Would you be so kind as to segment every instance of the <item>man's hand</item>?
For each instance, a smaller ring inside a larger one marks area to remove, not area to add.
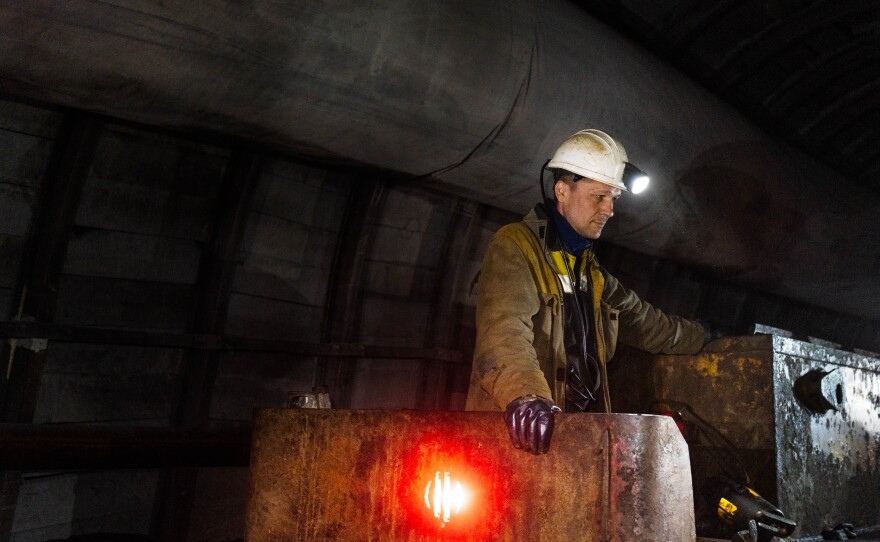
[[[536,455],[546,453],[548,450],[554,426],[554,414],[562,410],[551,401],[536,395],[527,395],[514,400],[507,406],[504,416],[508,431],[514,446]]]

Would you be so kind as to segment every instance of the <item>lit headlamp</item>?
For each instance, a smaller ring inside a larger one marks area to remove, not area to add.
[[[648,186],[650,182],[648,175],[632,164],[627,162],[622,176],[622,182],[631,193],[636,194],[643,192]]]

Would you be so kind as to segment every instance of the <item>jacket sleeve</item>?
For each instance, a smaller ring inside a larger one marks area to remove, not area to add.
[[[603,301],[613,309],[619,310],[619,329],[618,340],[627,345],[653,353],[676,354],[693,354],[698,352],[704,344],[704,330],[702,325],[694,321],[672,315],[668,315],[649,303],[640,299],[634,292],[622,286],[617,279],[602,269],[605,280],[605,289],[603,293]]]
[[[520,247],[509,237],[504,236],[503,229],[497,233],[488,246],[482,265],[479,282],[476,314],[477,332],[474,359],[474,370],[479,377],[480,386],[491,396],[498,407],[502,409],[511,401],[523,395],[533,394],[547,398],[552,397],[547,381],[539,365],[534,346],[533,318],[541,308],[541,299],[528,262]]]

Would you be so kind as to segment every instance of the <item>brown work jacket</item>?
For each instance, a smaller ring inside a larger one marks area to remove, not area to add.
[[[521,222],[502,227],[491,240],[485,254],[479,278],[476,321],[477,332],[470,386],[466,406],[467,410],[503,410],[513,399],[532,394],[547,398],[564,408],[564,390],[567,359],[564,343],[564,310],[576,310],[563,305],[563,288],[570,288],[562,257],[569,257],[569,268],[574,266],[573,256],[549,248],[547,236],[555,234],[533,209]],[[704,330],[700,323],[664,313],[641,299],[599,265],[591,250],[576,273],[581,273],[580,285],[589,284],[584,274],[589,273],[593,287],[592,304],[600,369],[604,376],[606,363],[613,356],[618,339],[627,345],[653,353],[692,354],[703,348]],[[603,387],[606,412],[611,410],[607,383]]]

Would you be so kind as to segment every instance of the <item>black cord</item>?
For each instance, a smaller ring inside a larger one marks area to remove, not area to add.
[[[539,175],[539,184],[542,196],[545,206],[549,205],[549,201],[547,197],[545,192],[544,179],[544,172],[546,168],[550,161],[548,158],[541,167]],[[549,213],[549,206],[548,211]]]
[[[658,405],[664,405],[677,408],[686,411],[692,419],[691,421],[698,427],[709,442],[711,449],[723,450],[722,454],[710,452],[712,458],[720,469],[731,478],[748,486],[751,482],[749,473],[745,467],[734,452],[735,446],[723,433],[695,412],[689,404],[680,401],[664,399],[654,401],[651,406]],[[731,463],[740,471],[741,478],[730,468]],[[724,454],[724,458],[719,456]]]
[[[572,288],[572,292],[580,325],[581,337],[581,355],[584,362],[584,370],[592,369],[594,382],[592,391],[586,386],[575,368],[569,365],[570,370],[579,382],[580,386],[565,386],[576,393],[581,397],[581,401],[598,402],[596,396],[602,384],[601,372],[598,361],[594,357],[589,355],[587,313],[579,292],[580,280],[576,281],[574,273],[571,268],[565,253],[572,254],[571,250],[560,236],[557,236],[564,249],[562,259]],[[547,197],[544,184],[544,172],[549,161],[549,159],[542,165],[539,175],[539,185],[547,214],[548,228],[552,225],[553,215],[553,210],[550,205],[550,201]],[[576,256],[576,268],[580,269],[582,256]],[[592,282],[588,272],[588,280],[589,292],[592,296]],[[586,404],[578,406],[581,410],[585,410]]]

